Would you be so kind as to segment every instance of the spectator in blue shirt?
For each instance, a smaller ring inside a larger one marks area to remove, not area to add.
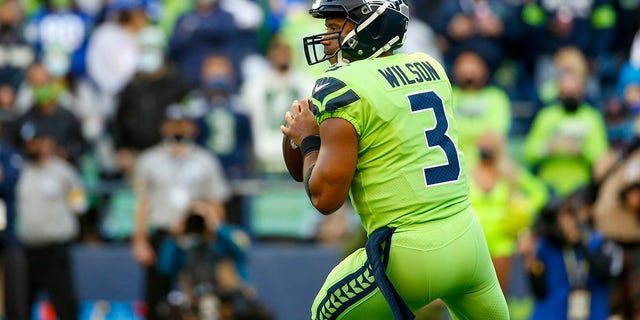
[[[2,247],[2,257],[4,272],[4,289],[7,294],[4,295],[5,316],[9,319],[28,319],[28,314],[25,272],[26,264],[15,230],[16,206],[16,187],[19,177],[23,161],[19,151],[4,141],[0,141],[0,199],[4,203],[6,215],[6,219],[4,229],[0,231]]]
[[[94,20],[83,12],[75,9],[71,0],[45,0],[41,6],[30,18],[25,27],[25,34],[28,42],[32,44],[39,54],[51,46],[59,47],[67,52],[71,55],[71,72],[77,76],[82,76],[86,75],[86,69],[85,60],[89,36],[94,26]]]
[[[176,61],[182,72],[188,76],[193,85],[198,85],[201,67],[206,57],[212,54],[224,54],[231,57],[233,53],[234,40],[238,37],[239,30],[232,14],[221,7],[217,0],[197,0],[194,9],[180,16],[175,25],[174,32],[169,43],[170,57]],[[234,61],[234,66],[238,65],[238,61]]]

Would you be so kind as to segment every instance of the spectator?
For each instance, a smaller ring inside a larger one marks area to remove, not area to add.
[[[602,170],[598,168],[603,167],[605,162],[607,167],[611,165],[611,161],[616,162],[623,154],[627,152],[633,141],[635,136],[633,124],[633,117],[631,107],[627,102],[621,102],[615,98],[611,98],[606,105],[605,116],[607,135],[610,147],[609,152],[600,160],[596,164],[594,171],[594,177]]]
[[[147,27],[140,32],[137,41],[140,53],[137,65],[137,75],[124,89],[120,95],[117,111],[111,129],[116,155],[116,162],[122,174],[128,176],[137,155],[146,149],[161,142],[162,138],[159,128],[165,116],[166,107],[170,104],[180,102],[188,93],[190,89],[182,73],[171,63],[165,57],[166,39],[164,34],[158,27]]]
[[[505,40],[517,36],[517,25],[515,25],[513,8],[501,1],[491,0],[465,0],[461,1],[444,1],[438,9],[438,19],[433,25],[436,33],[446,41],[446,46],[443,53],[445,65],[450,67],[460,53],[466,51],[476,52],[485,59],[489,69],[489,74],[491,78],[507,55],[505,48]]]
[[[233,40],[233,46],[234,48],[232,58],[235,65],[240,65],[248,56],[259,53],[258,40],[258,33],[264,19],[264,14],[258,3],[252,0],[220,0],[221,7],[229,12],[233,15],[235,23],[238,29],[238,37]],[[244,79],[239,79],[238,83],[242,83]]]
[[[541,213],[535,227],[535,238],[528,237],[522,242],[521,246],[535,299],[534,309],[530,319],[607,319],[610,314],[609,302],[610,286],[612,279],[619,274],[622,262],[621,249],[601,234],[593,227],[591,207],[587,192],[580,190],[563,199],[557,206],[551,205]]]
[[[15,109],[15,90],[10,85],[2,85],[0,88],[0,141],[13,146],[15,142],[14,135],[16,131],[16,123],[18,115]]]
[[[195,92],[190,96],[189,107],[196,116],[199,129],[199,133],[196,141],[218,157],[222,164],[227,179],[232,180],[247,179],[253,177],[252,129],[249,117],[245,114],[239,97],[232,92],[235,75],[231,61],[225,55],[213,55],[208,57],[203,64],[201,74],[201,90]],[[241,194],[234,194],[225,205],[227,210],[229,224],[244,224],[244,201]]]
[[[197,141],[211,151],[220,158],[228,179],[241,179],[248,178],[252,175],[251,140],[252,135],[249,117],[244,113],[244,109],[238,96],[233,93],[233,85],[236,76],[231,62],[226,56],[213,55],[208,57],[203,64],[201,74],[201,85],[202,91],[193,93],[190,107],[197,116],[200,129]]]
[[[78,302],[75,291],[69,245],[78,237],[80,228],[76,214],[83,213],[87,205],[81,178],[75,168],[66,161],[55,155],[56,140],[38,127],[27,124],[22,131],[22,137],[25,142],[24,150],[27,161],[22,170],[17,187],[18,222],[17,227],[18,237],[25,250],[27,264],[28,294],[28,305],[32,307],[37,301],[39,290],[44,288],[60,319],[78,319]]]
[[[317,21],[312,17],[308,13],[309,6],[307,1],[294,0],[289,2],[284,8],[285,12],[283,16],[278,34],[284,42],[288,44],[292,50],[292,68],[298,72],[306,73],[311,77],[320,76],[330,65],[323,63],[316,64],[311,66],[307,65],[304,49],[300,44],[305,36],[317,33]],[[332,64],[336,61],[329,61]]]
[[[15,111],[19,114],[24,114],[34,105],[34,88],[51,82],[51,76],[41,62],[37,62],[30,65],[27,70],[25,79],[20,83],[16,92],[15,103]]]
[[[470,51],[466,51],[459,54],[453,67],[453,74],[454,82],[452,94],[454,113],[458,122],[459,129],[459,147],[468,158],[469,164],[479,158],[476,148],[476,142],[481,134],[489,130],[506,141],[511,122],[511,104],[508,96],[502,89],[489,83],[490,79],[490,74],[488,66],[484,60],[479,54]]]
[[[283,123],[282,114],[290,108],[290,101],[307,94],[313,83],[306,73],[302,73],[292,69],[292,48],[278,37],[273,37],[267,53],[268,64],[266,72],[252,72],[252,81],[245,82],[242,88],[242,97],[243,103],[248,109],[251,120],[251,124],[253,135],[253,145],[259,173],[264,174],[287,174],[286,168],[282,159],[281,147],[282,135],[278,126]]]
[[[410,1],[409,4],[410,11],[410,16],[405,43],[399,50],[399,52],[409,53],[418,52],[424,52],[434,57],[438,62],[443,62],[443,58],[439,48],[435,33],[432,27],[422,19],[417,16],[415,1]]]
[[[529,172],[526,168],[522,168],[509,158],[504,149],[505,145],[504,138],[490,131],[486,131],[480,135],[476,141],[480,156],[480,160],[472,165],[470,184],[470,197],[483,229],[495,269],[503,292],[508,298],[509,281],[511,274],[513,258],[516,250],[516,240],[521,231],[530,227],[533,218],[544,205],[548,199],[548,192],[544,183]]]
[[[163,142],[143,152],[136,162],[133,180],[137,200],[135,224],[133,239],[133,252],[135,260],[145,267],[145,297],[148,313],[148,319],[157,319],[161,316],[157,306],[167,295],[172,287],[171,278],[158,273],[156,262],[157,251],[161,242],[170,234],[176,232],[190,209],[204,207],[203,211],[207,213],[207,227],[212,228],[225,217],[224,204],[230,193],[228,184],[218,160],[205,150],[193,143],[197,129],[194,121],[188,118],[180,105],[174,104],[167,108],[161,127]]]
[[[109,117],[113,116],[117,104],[116,100],[119,93],[131,80],[135,74],[139,59],[137,34],[148,24],[148,19],[140,0],[114,0],[106,7],[107,13],[106,21],[96,27],[90,38],[87,51],[87,69],[89,77],[96,83],[106,108],[106,113]]]
[[[591,90],[601,90],[600,77],[611,72],[612,58],[609,54],[614,37],[616,18],[616,13],[612,5],[613,0],[597,0],[584,3],[561,1],[547,1],[538,0],[530,1],[523,5],[519,17],[521,17],[526,31],[519,46],[523,48],[525,66],[537,87],[553,78],[553,56],[561,47],[574,46],[586,55],[590,65],[596,67],[593,71],[595,88]]]
[[[16,1],[4,1],[0,6],[0,50],[5,58],[0,63],[0,83],[11,87],[15,91],[24,80],[27,68],[35,61],[35,53],[33,48],[22,38],[22,24],[23,18],[20,6]]]
[[[94,26],[94,21],[84,13],[75,8],[72,0],[44,0],[40,7],[29,19],[25,27],[25,36],[28,42],[34,46],[38,54],[40,54],[53,46],[59,48],[69,54],[71,58],[71,64],[70,69],[73,74],[80,77],[86,75],[86,54],[89,36]]]
[[[617,91],[616,93],[618,97],[623,97],[625,88],[630,84],[640,84],[640,28],[636,34],[636,35],[632,44],[630,53],[628,61],[621,67],[617,83]]]
[[[50,47],[43,52],[42,64],[51,77],[53,81],[61,87],[62,91],[59,98],[60,105],[73,113],[81,123],[83,136],[88,141],[95,142],[104,129],[104,125],[107,114],[106,106],[103,106],[96,86],[86,77],[81,77],[72,73],[70,69],[71,63],[69,54],[59,48],[54,47]]]
[[[585,78],[575,72],[560,70],[558,82],[558,102],[547,105],[537,114],[530,130],[525,139],[524,150],[525,161],[551,189],[554,195],[561,198],[581,187],[585,187],[590,183],[592,169],[597,160],[605,154],[608,149],[608,144],[603,116],[585,100]]]
[[[16,210],[16,188],[23,162],[22,158],[18,150],[9,144],[2,138],[0,138],[0,199],[4,204],[5,211],[4,224],[0,230],[0,238],[1,248],[0,252],[3,270],[2,274],[4,294],[3,293],[4,305],[4,316],[8,319],[28,319],[27,295],[25,283],[26,275],[25,271],[26,267],[26,263],[23,250],[22,250],[15,230]]]
[[[27,130],[29,126],[34,126],[39,132],[53,139],[56,143],[56,154],[65,159],[75,166],[79,168],[81,158],[86,150],[87,144],[83,137],[80,121],[71,112],[60,106],[59,98],[64,89],[59,83],[54,82],[44,67],[40,64],[35,64],[31,69],[34,78],[33,93],[33,98],[34,102],[31,108],[17,119],[16,129],[20,131],[13,136],[17,138],[16,145],[21,146],[24,141],[20,140],[23,130]]]
[[[233,61],[234,69],[239,65],[239,61],[234,60],[234,43],[240,33],[233,15],[222,7],[217,0],[197,0],[193,9],[179,17],[176,23],[173,34],[169,42],[170,56],[178,65],[194,86],[200,84],[199,76],[204,60],[212,54],[226,55]],[[238,84],[234,82],[234,88]]]
[[[585,100],[592,103],[601,100],[601,93],[590,74],[589,66],[589,62],[583,52],[576,47],[568,46],[560,49],[556,52],[553,58],[553,66],[549,73],[549,77],[538,85],[538,98],[543,105],[551,103],[558,98],[559,80],[562,75],[568,73],[573,74],[584,82],[585,90]]]

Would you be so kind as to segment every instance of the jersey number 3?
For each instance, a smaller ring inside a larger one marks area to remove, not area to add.
[[[429,149],[439,147],[444,153],[447,160],[446,164],[423,168],[423,172],[425,181],[427,187],[457,181],[460,175],[460,165],[455,144],[446,133],[449,127],[449,124],[446,116],[442,99],[433,91],[415,93],[408,96],[411,110],[412,113],[422,112],[432,109],[435,117],[436,123],[434,127],[424,131],[427,145]]]

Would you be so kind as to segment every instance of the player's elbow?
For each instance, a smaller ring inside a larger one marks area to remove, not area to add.
[[[321,214],[325,215],[329,215],[338,210],[343,204],[344,200],[339,200],[340,197],[333,195],[319,193],[321,194],[311,195],[311,201],[313,205]]]
[[[338,210],[344,203],[348,195],[351,179],[352,178],[345,175],[337,174],[330,174],[335,172],[322,171],[322,167],[316,167],[309,182],[308,189],[310,195],[310,199],[313,205],[318,211],[324,215],[328,215]]]
[[[336,211],[340,208],[340,205],[337,206],[333,203],[326,201],[322,201],[318,200],[314,201],[312,199],[312,202],[314,206],[321,214],[325,215],[329,215]]]

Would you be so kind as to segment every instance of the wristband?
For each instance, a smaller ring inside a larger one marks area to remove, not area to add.
[[[320,136],[315,135],[313,136],[309,136],[303,139],[301,143],[300,148],[303,158],[308,154],[312,152],[319,151],[321,143]]]

